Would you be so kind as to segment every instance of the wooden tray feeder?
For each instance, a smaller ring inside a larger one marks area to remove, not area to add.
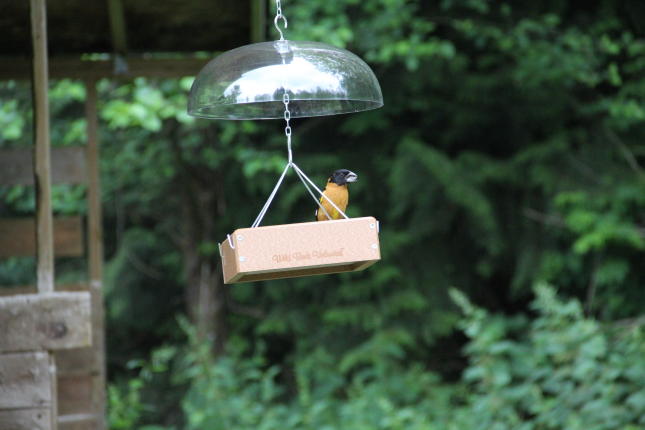
[[[224,280],[226,284],[346,272],[360,271],[380,260],[379,231],[379,222],[374,217],[363,217],[320,222],[313,222],[238,229],[220,244]]]

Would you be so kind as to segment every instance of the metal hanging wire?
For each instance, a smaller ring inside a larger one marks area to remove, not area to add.
[[[304,172],[293,161],[293,157],[291,145],[291,128],[289,124],[290,117],[290,113],[288,108],[289,100],[288,94],[285,93],[283,100],[285,107],[285,118],[286,124],[285,131],[285,135],[287,139],[288,161],[271,193],[251,227],[255,228],[259,226],[269,208],[290,168],[292,168],[307,190],[313,199],[329,220],[333,219],[322,204],[323,198],[341,215],[347,219],[349,218],[333,201],[326,196]],[[312,190],[312,188],[320,195],[319,199]]]

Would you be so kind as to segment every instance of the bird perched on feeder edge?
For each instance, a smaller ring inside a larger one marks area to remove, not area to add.
[[[328,180],[323,194],[335,204],[341,211],[345,212],[347,207],[349,198],[348,183],[357,181],[358,176],[353,172],[346,169],[340,169],[333,172]],[[320,202],[325,211],[321,210],[320,207],[316,210],[315,216],[318,221],[324,221],[329,219],[327,214],[334,220],[339,219],[343,216],[322,196]]]

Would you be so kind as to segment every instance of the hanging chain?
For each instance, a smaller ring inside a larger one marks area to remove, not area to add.
[[[282,19],[284,23],[285,30],[288,26],[287,18],[282,14],[281,1],[282,0],[276,0],[276,15],[274,19],[274,25],[280,35],[280,41],[285,40],[283,34],[283,33],[278,23],[280,19]]]
[[[283,90],[284,118],[286,123],[285,130],[285,134],[287,138],[288,156],[288,167],[292,164],[291,134],[290,120],[291,116],[289,105],[290,100],[287,87],[283,81]],[[281,18],[284,22],[284,28],[286,29],[288,25],[286,17],[282,14],[281,0],[276,0],[276,15],[274,19],[274,24],[280,35],[280,41],[284,41],[283,33],[278,23]],[[285,59],[283,55],[282,60],[283,66],[285,63]]]
[[[290,100],[289,95],[285,90],[283,97],[283,102],[285,109],[284,114],[284,118],[286,123],[285,130],[285,134],[287,138],[288,156],[288,160],[290,165],[292,162],[291,135],[292,131],[290,125],[291,114],[289,108],[289,104]]]

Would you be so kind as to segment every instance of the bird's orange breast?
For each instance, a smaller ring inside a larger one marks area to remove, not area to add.
[[[338,185],[332,182],[328,182],[323,194],[333,202],[341,211],[345,212],[348,204],[349,196],[347,185]],[[342,216],[325,198],[321,197],[320,202],[332,219],[340,219]],[[317,221],[323,221],[328,219],[328,218],[324,211],[319,208],[317,211]]]

